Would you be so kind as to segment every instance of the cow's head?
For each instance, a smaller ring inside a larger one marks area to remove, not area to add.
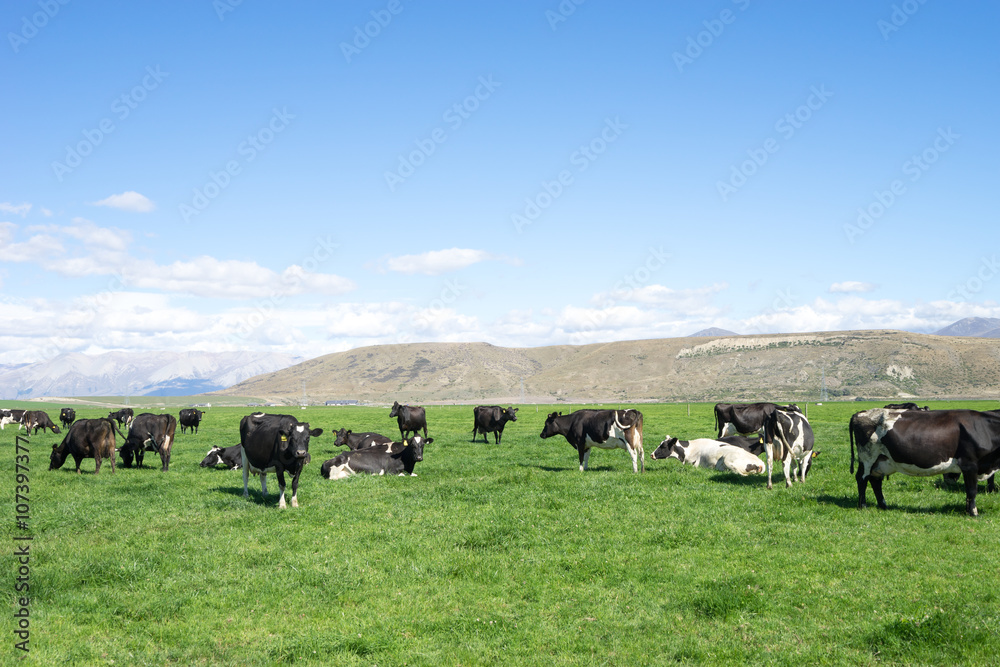
[[[279,430],[279,443],[278,450],[281,458],[286,460],[299,459],[305,463],[309,462],[308,446],[310,437],[319,437],[323,432],[322,428],[310,429],[308,423],[290,423],[283,423]]]
[[[394,401],[390,414],[390,418],[398,416],[401,408],[403,407],[397,402],[399,401]]]
[[[515,422],[517,421],[516,414],[518,408],[510,407],[502,411],[507,417],[510,421]]]
[[[348,437],[352,434],[352,431],[344,428],[342,428],[335,432],[335,439],[334,446],[347,446],[348,441]]]
[[[421,462],[423,459],[423,451],[425,444],[432,443],[434,438],[423,438],[417,435],[409,440],[403,440],[402,446],[411,448],[413,458],[415,462]]]
[[[50,456],[50,465],[49,470],[54,470],[60,468],[64,463],[68,454],[68,448],[62,448],[57,444],[53,444],[52,448],[52,452]]]
[[[670,458],[675,458],[684,463],[684,447],[680,445],[680,442],[678,438],[667,435],[656,450],[651,455],[652,460],[658,460]]]
[[[558,434],[555,423],[557,417],[561,416],[561,413],[557,412],[553,412],[548,415],[542,431],[539,438],[545,439]]]
[[[216,466],[222,462],[220,454],[223,448],[217,446],[213,446],[202,461],[200,465],[202,467]]]

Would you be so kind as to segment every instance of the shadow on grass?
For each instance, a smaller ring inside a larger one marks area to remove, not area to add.
[[[251,486],[248,490],[249,494],[248,502],[261,505],[270,506],[277,506],[280,494],[275,486],[274,492],[270,490],[266,498],[262,496],[259,488],[255,491]],[[242,485],[235,487],[220,486],[210,490],[243,499],[243,492]],[[290,486],[286,488],[286,502],[290,502],[289,500]]]
[[[574,471],[579,472],[579,467],[577,466],[558,467],[541,465],[524,463],[518,463],[517,466],[524,468],[532,468],[549,472],[557,472]],[[604,466],[589,466],[585,472],[585,473],[597,471],[611,471],[616,469],[613,466],[608,465]]]
[[[965,514],[965,504],[947,504],[936,507],[918,507],[895,505],[887,501],[888,510],[879,510],[874,502],[870,502],[867,507],[860,511],[865,512],[877,512],[882,511],[891,513],[896,512],[918,515],[953,514]],[[835,505],[843,508],[857,510],[857,496],[842,496],[820,495],[815,499],[822,504]]]

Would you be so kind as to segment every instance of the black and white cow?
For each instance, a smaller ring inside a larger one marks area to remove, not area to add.
[[[765,453],[766,449],[764,438],[762,435],[745,436],[737,435],[725,436],[717,439],[718,441],[728,445],[736,446],[756,456]]]
[[[776,410],[799,412],[798,407],[793,404],[784,407],[773,403],[761,402],[763,403],[741,404],[717,403],[714,408],[717,439],[728,435],[759,433],[763,435],[764,424],[768,417]]]
[[[814,436],[811,426],[805,416],[801,412],[778,409],[772,412],[765,421],[764,438],[768,481],[767,488],[772,490],[772,473],[774,460],[782,461],[786,487],[791,487],[795,476],[792,471],[793,461],[796,465],[799,482],[804,482],[813,456]]]
[[[60,427],[55,426],[46,412],[38,410],[28,410],[23,413],[21,421],[25,427],[27,434],[37,433],[40,428],[44,431],[49,430],[57,434],[61,432]]]
[[[123,464],[127,468],[131,468],[134,459],[138,467],[142,468],[145,451],[152,451],[159,454],[161,461],[161,471],[168,471],[177,422],[173,415],[167,414],[142,413],[132,419],[125,442],[119,451]]]
[[[116,420],[119,426],[128,426],[134,417],[134,410],[131,408],[122,408],[117,411],[109,412],[108,418]]]
[[[60,410],[60,421],[63,427],[65,428],[69,426],[74,422],[76,418],[76,414],[74,409],[65,407]]]
[[[693,466],[732,472],[742,476],[763,473],[766,467],[761,460],[745,449],[717,440],[704,438],[685,441],[673,438],[668,435],[651,455],[654,460],[673,458]]]
[[[616,410],[600,410],[584,409],[565,415],[555,412],[548,415],[540,437],[544,439],[561,434],[578,452],[581,472],[587,469],[590,452],[593,447],[604,449],[622,448],[628,452],[631,458],[634,472],[644,471],[644,455],[642,439],[643,415],[636,409]]]
[[[0,430],[3,430],[4,427],[9,424],[16,424],[19,431],[23,425],[22,422],[22,418],[25,410],[21,409],[5,409],[0,412]]]
[[[73,456],[76,466],[76,473],[81,474],[80,466],[83,458],[95,458],[95,474],[98,474],[103,460],[110,459],[113,474],[115,470],[115,426],[109,418],[100,419],[82,419],[72,424],[60,445],[53,445],[50,457],[50,471],[61,468],[67,458]]]
[[[334,446],[346,446],[350,450],[354,450],[363,449],[378,444],[392,443],[392,439],[386,436],[373,432],[366,432],[356,433],[344,428],[342,428],[335,432],[335,437]]]
[[[249,498],[248,481],[249,473],[260,475],[262,496],[266,497],[266,474],[272,472],[277,475],[280,493],[279,508],[285,508],[285,472],[292,474],[292,506],[298,508],[297,491],[301,471],[310,460],[308,449],[310,437],[319,437],[323,432],[322,428],[310,429],[309,424],[300,422],[290,415],[273,415],[261,413],[255,413],[242,418],[240,423],[241,453],[244,487],[243,498]]]
[[[423,460],[424,445],[433,442],[433,438],[425,439],[416,434],[410,439],[397,443],[379,444],[363,449],[343,452],[334,458],[326,461],[321,468],[321,477],[332,480],[343,479],[356,474],[415,476],[415,464]]]
[[[929,406],[920,407],[915,403],[911,402],[906,403],[890,404],[884,406],[884,409],[910,410],[914,410],[929,411]]]
[[[192,429],[193,433],[197,433],[200,422],[205,412],[197,409],[190,408],[180,410],[179,415],[179,422],[182,434],[185,433],[185,429],[190,428]]]
[[[488,442],[486,433],[494,433],[495,445],[501,441],[505,424],[509,421],[516,421],[516,413],[518,409],[513,407],[503,408],[499,406],[475,406],[474,411],[474,426],[472,434],[472,441],[475,442],[478,433],[484,436],[484,444]]]
[[[201,463],[200,467],[212,467],[222,465],[232,470],[241,469],[242,465],[241,444],[236,445],[224,448],[217,446],[213,446],[209,451]]]
[[[401,405],[395,401],[390,414],[390,418],[396,417],[400,433],[400,440],[406,440],[409,433],[416,435],[421,428],[423,431],[423,436],[426,441],[427,435],[427,427],[424,407]]]
[[[882,479],[896,472],[916,476],[931,476],[944,473],[962,473],[966,492],[966,511],[971,516],[978,516],[975,500],[979,481],[987,479],[1000,468],[1000,415],[970,410],[903,411],[881,408],[853,414],[849,424],[851,447],[851,472],[854,471],[854,449],[856,443],[859,463],[856,476],[859,498],[858,509],[866,507],[866,489],[870,482],[880,510],[887,508],[882,491]]]

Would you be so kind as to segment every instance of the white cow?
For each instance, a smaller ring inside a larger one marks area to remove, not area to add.
[[[791,487],[796,476],[792,471],[793,460],[798,466],[798,481],[804,482],[813,456],[814,434],[806,417],[800,413],[776,411],[765,421],[765,433],[766,467],[768,479],[767,488],[772,489],[773,461],[782,460],[786,487]]]
[[[712,439],[705,438],[685,441],[667,435],[650,458],[657,459],[674,458],[697,467],[712,468],[721,471],[729,471],[743,476],[765,472],[765,465],[759,458],[741,448]]]

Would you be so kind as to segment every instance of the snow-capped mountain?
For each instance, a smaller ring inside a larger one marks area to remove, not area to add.
[[[110,352],[94,356],[77,353],[63,354],[46,361],[16,366],[0,366],[0,400],[26,399],[44,396],[94,396],[189,395],[225,388],[254,376],[282,369],[300,362],[302,358],[289,355],[260,352],[191,353],[157,352],[150,353]]]

